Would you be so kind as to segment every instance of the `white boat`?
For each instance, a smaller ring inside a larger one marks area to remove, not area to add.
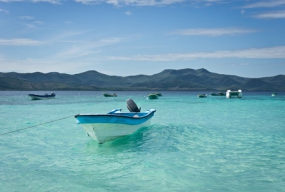
[[[207,96],[207,94],[198,94],[197,97],[200,98],[206,98]]]
[[[149,126],[151,119],[156,111],[155,109],[150,109],[141,113],[140,110],[137,106],[132,99],[127,99],[127,106],[130,112],[121,112],[121,109],[115,109],[110,112],[106,114],[81,114],[75,115],[76,120],[79,125],[80,123],[88,136],[97,141],[101,144],[108,141],[131,134],[135,132],[140,128]]]
[[[50,93],[52,94],[37,95],[39,94],[28,94],[28,96],[30,96],[32,100],[37,100],[50,99],[55,98],[56,94],[54,93]]]
[[[103,93],[104,96],[107,97],[117,97],[117,94],[116,93],[112,94],[107,93]]]
[[[232,98],[233,97],[242,98],[242,91],[241,90],[235,91],[227,90],[226,94],[226,98]]]

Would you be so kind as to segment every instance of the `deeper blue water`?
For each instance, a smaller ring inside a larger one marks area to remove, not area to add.
[[[254,191],[279,192],[285,190],[285,93],[280,93],[275,97],[271,97],[271,93],[265,92],[244,92],[242,99],[218,97],[197,98],[198,92],[160,92],[164,95],[156,100],[146,100],[147,92],[117,92],[118,98],[104,98],[101,92],[68,91],[70,92],[58,91],[55,99],[33,101],[28,97],[28,93],[37,93],[41,94],[45,92],[15,92],[0,92],[0,134],[20,129],[24,130],[0,136],[0,191],[6,192],[15,191],[19,192],[46,191],[82,191],[86,192],[93,191],[180,191],[215,191],[219,192],[237,191],[241,192]],[[80,125],[76,124],[74,115],[81,113],[105,113],[118,107],[127,112],[125,100],[132,98],[142,110],[153,108],[157,110],[152,120],[151,126],[142,129],[133,134],[101,145],[87,137]]]

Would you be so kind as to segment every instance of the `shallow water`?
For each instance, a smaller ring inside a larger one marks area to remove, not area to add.
[[[243,92],[243,99],[219,97],[197,98],[198,92],[162,92],[163,96],[156,100],[146,100],[147,92],[117,92],[118,98],[106,98],[102,96],[102,92],[86,92],[82,91],[56,92],[56,99],[32,101],[28,96],[29,92],[14,92],[0,92],[0,101],[1,119],[0,134],[20,129],[24,130],[0,136],[0,191],[220,191],[285,191],[285,93],[280,93],[275,97],[271,97],[271,93],[265,92]],[[133,134],[101,145],[87,137],[81,126],[76,124],[74,116],[79,113],[105,113],[115,108],[122,108],[123,112],[127,110],[125,102],[128,98],[132,98],[142,110],[153,108],[157,110],[154,116],[150,127],[144,128]],[[41,94],[45,92],[32,92]]]

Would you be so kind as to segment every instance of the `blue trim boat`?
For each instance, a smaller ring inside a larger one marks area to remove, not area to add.
[[[39,94],[28,94],[28,96],[30,96],[32,100],[37,100],[50,99],[55,98],[56,94],[54,93],[50,93],[52,94],[37,95]]]
[[[197,97],[200,98],[206,98],[207,96],[207,94],[198,94]]]
[[[220,92],[218,93],[210,93],[211,96],[226,96],[226,93]]]
[[[121,112],[121,109],[115,109],[110,112],[106,114],[81,114],[75,115],[76,120],[77,124],[81,124],[88,136],[97,141],[101,144],[108,141],[121,137],[132,134],[142,127],[146,127],[150,125],[150,121],[156,111],[155,109],[150,109],[146,111],[142,112],[136,106],[137,110],[133,110],[128,106],[130,112]]]
[[[150,93],[149,95],[148,93],[148,99],[158,99],[158,95],[154,93]]]
[[[279,94],[277,93],[272,93],[272,96],[277,96]]]
[[[117,97],[116,93],[112,94],[107,93],[103,93],[104,96],[107,97]]]

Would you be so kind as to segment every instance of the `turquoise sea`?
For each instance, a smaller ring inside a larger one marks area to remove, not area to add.
[[[285,191],[285,93],[280,93],[275,97],[271,97],[271,92],[243,92],[242,99],[219,97],[196,98],[200,92],[160,92],[164,95],[156,100],[146,100],[147,92],[116,92],[119,97],[113,98],[103,97],[102,92],[66,91],[56,91],[56,98],[52,100],[43,100],[33,101],[28,97],[28,93],[35,93],[42,94],[47,92],[1,91],[0,96],[0,134],[20,129],[25,129],[10,134],[0,135],[0,192],[25,192],[82,191],[87,192],[92,191],[144,191],[148,192],[167,191],[194,191],[238,192],[257,191],[276,192]],[[157,110],[152,120],[151,126],[142,129],[133,134],[101,145],[87,137],[81,126],[76,123],[74,116],[79,113],[105,113],[118,107],[127,112],[125,100],[132,98],[142,110],[153,108]]]

